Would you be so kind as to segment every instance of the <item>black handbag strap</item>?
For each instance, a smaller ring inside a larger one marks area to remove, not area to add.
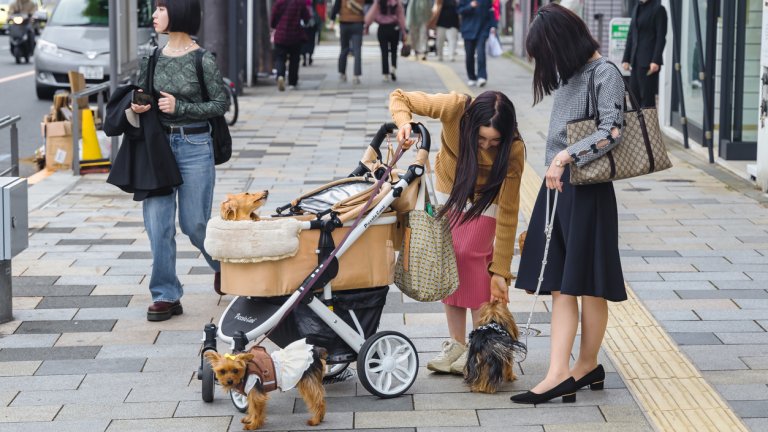
[[[200,86],[204,102],[210,101],[209,94],[205,82],[203,68],[203,57],[205,53],[204,49],[201,48],[196,51],[196,63],[195,63],[198,82]]]
[[[155,47],[152,52],[148,60],[147,73],[147,80],[146,91],[153,96],[156,97],[154,86],[154,78],[156,66],[158,60],[160,49],[157,47]]]

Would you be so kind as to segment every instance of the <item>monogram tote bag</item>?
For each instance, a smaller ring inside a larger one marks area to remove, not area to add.
[[[634,109],[629,111],[624,103],[624,126],[620,143],[603,156],[581,167],[571,164],[570,181],[573,185],[593,184],[635,177],[668,169],[672,166],[662,139],[656,108],[640,108],[632,92],[625,88],[625,93],[629,94]],[[569,122],[567,126],[567,140],[569,146],[596,132],[600,119],[600,114],[597,110],[597,97],[594,82],[594,69],[589,77],[587,106],[585,118]],[[590,104],[595,107],[595,115],[590,117]]]

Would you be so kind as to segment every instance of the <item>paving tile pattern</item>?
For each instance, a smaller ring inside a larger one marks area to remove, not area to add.
[[[230,299],[213,296],[211,275],[200,256],[183,235],[178,234],[178,271],[185,289],[185,315],[160,324],[144,320],[151,256],[142,223],[141,206],[105,183],[104,174],[83,177],[46,206],[32,205],[30,247],[14,260],[15,322],[0,325],[0,421],[2,430],[111,430],[241,430],[240,416],[220,392],[212,404],[202,403],[196,374],[201,326],[217,321]],[[677,156],[673,170],[616,185],[620,206],[622,254],[631,287],[702,372],[755,431],[768,422],[764,407],[768,370],[768,353],[755,346],[768,346],[768,315],[760,302],[768,299],[768,217],[765,206]],[[336,44],[320,45],[314,67],[302,70],[300,91],[278,93],[272,85],[249,89],[241,101],[241,119],[235,128],[233,161],[218,167],[214,203],[220,202],[226,193],[269,188],[271,209],[325,182],[348,175],[379,124],[388,120],[387,95],[395,85],[380,82],[378,47],[366,45],[363,85],[355,87],[335,81]],[[507,396],[534,386],[547,368],[550,303],[545,299],[537,304],[533,322],[543,335],[529,340],[530,354],[519,370],[519,381],[505,385],[497,395],[472,395],[458,377],[433,375],[422,367],[416,382],[404,397],[389,401],[374,400],[355,379],[327,386],[330,411],[324,424],[311,430],[492,431],[515,429],[520,431],[651,430],[650,424],[605,352],[600,357],[609,372],[605,392],[582,392],[573,407],[555,403],[533,407],[511,406]],[[491,59],[489,89],[501,89],[513,98],[529,153],[528,162],[541,174],[550,100],[531,108],[530,73],[507,59]],[[416,304],[395,291],[389,295],[381,327],[404,332],[415,341],[423,366],[447,336],[440,304]],[[266,430],[308,430],[304,405],[295,392],[273,393]],[[396,86],[434,92],[448,90],[432,67],[401,60]],[[519,322],[526,318],[531,297],[515,291],[511,306]],[[463,77],[463,61],[443,65]],[[537,191],[538,183],[523,183],[523,194]],[[644,395],[667,397],[660,388],[651,388]],[[427,125],[437,138],[440,124],[428,120]],[[34,186],[30,202],[42,202]]]

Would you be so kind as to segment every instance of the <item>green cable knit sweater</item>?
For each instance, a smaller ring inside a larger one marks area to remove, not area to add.
[[[181,126],[194,123],[198,123],[224,114],[227,108],[227,100],[221,74],[211,53],[207,51],[203,57],[203,63],[204,80],[210,98],[210,102],[204,102],[195,66],[196,51],[192,51],[177,57],[166,56],[160,52],[155,70],[154,85],[156,94],[162,91],[173,95],[176,99],[176,109],[173,115],[160,113],[160,121],[165,126]],[[149,56],[141,64],[139,79],[139,86],[146,89],[147,83],[147,69]]]

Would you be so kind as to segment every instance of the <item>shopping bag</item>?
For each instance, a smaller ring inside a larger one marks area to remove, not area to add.
[[[498,38],[495,34],[490,34],[486,42],[486,52],[488,56],[494,57],[498,57],[502,55],[503,51],[500,42]]]
[[[426,198],[426,183],[429,172],[422,176],[416,208],[408,213],[403,246],[397,260],[395,268],[394,282],[404,295],[421,302],[429,302],[441,300],[455,292],[459,284],[458,272],[449,221],[447,217],[436,218],[439,209]]]

